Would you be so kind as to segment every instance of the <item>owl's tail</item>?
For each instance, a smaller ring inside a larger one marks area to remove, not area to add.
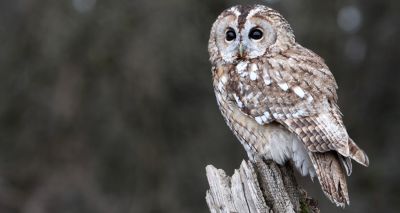
[[[322,153],[313,152],[309,152],[310,158],[314,165],[317,176],[323,191],[328,198],[334,203],[338,206],[344,207],[349,204],[349,199],[347,187],[346,177],[346,173],[345,168],[342,167],[341,162],[337,153],[333,151]]]
[[[367,167],[369,166],[369,159],[365,152],[360,148],[357,146],[355,142],[351,139],[349,139],[348,145],[349,143],[350,158],[351,158],[360,164]]]

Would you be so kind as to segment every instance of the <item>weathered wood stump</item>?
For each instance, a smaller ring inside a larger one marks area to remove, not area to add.
[[[317,204],[313,199],[309,198],[304,190],[299,187],[294,176],[292,167],[289,163],[284,166],[280,166],[271,161],[260,161],[253,162],[247,161],[242,162],[240,168],[235,170],[232,177],[227,176],[225,172],[209,164],[206,168],[206,172],[210,188],[206,194],[206,200],[210,211],[214,213],[225,212],[253,213],[266,212],[274,212],[278,213],[283,212],[319,212]]]

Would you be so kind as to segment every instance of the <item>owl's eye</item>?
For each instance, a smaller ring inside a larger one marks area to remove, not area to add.
[[[231,41],[235,39],[236,38],[236,34],[233,28],[228,28],[226,32],[226,41]]]
[[[262,38],[263,37],[263,33],[260,29],[256,28],[254,28],[250,30],[249,34],[249,38],[256,40],[258,40]]]

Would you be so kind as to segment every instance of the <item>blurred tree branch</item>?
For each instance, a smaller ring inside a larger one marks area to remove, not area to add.
[[[211,212],[244,212],[248,213],[259,212],[319,212],[316,202],[312,199],[307,197],[306,192],[298,186],[294,175],[292,166],[289,163],[284,166],[280,166],[271,161],[258,161],[254,162],[248,161],[243,161],[239,169],[235,171],[232,177],[227,176],[223,170],[217,169],[211,165],[207,165],[206,170],[207,176],[210,187],[206,194],[206,201]]]

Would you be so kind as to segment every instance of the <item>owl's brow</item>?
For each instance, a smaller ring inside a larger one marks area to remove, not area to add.
[[[224,11],[222,15],[222,16],[226,17],[227,16],[236,16],[236,14],[232,11]]]
[[[269,21],[266,17],[266,16],[260,13],[257,13],[255,14],[251,17],[256,18],[257,18]]]

